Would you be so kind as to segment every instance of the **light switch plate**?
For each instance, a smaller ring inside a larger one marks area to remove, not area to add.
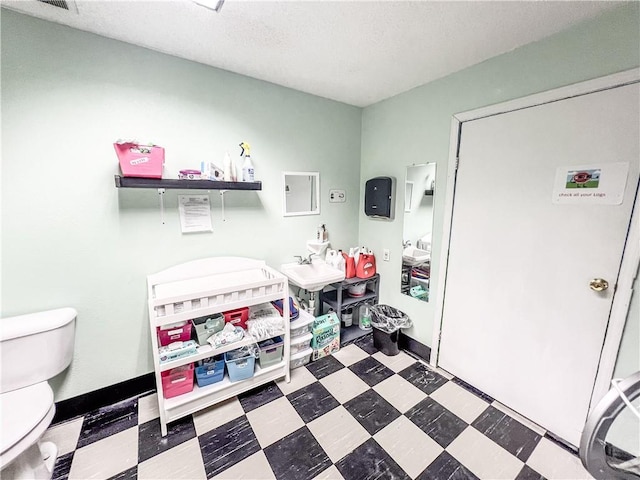
[[[390,250],[388,249],[384,249],[383,252],[383,260],[386,261],[390,261]]]
[[[346,194],[345,190],[341,190],[333,189],[329,191],[329,199],[330,203],[344,203],[346,200]]]

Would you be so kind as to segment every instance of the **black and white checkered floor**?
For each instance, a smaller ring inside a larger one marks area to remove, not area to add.
[[[574,479],[591,478],[583,469],[578,458],[545,437],[545,431],[444,372],[434,370],[404,353],[389,358],[375,349],[369,335],[341,349],[336,355],[294,370],[290,383],[272,383],[169,425],[169,435],[162,439],[155,394],[127,400],[50,428],[44,438],[58,443],[60,453],[54,474],[55,479],[117,478],[164,479],[282,479],[286,480],[327,479],[537,479]]]

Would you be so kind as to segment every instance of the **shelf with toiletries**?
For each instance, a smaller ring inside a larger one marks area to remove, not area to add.
[[[269,267],[263,261],[236,257],[214,257],[185,263],[147,277],[149,315],[162,435],[167,435],[167,424],[178,419],[270,381],[284,377],[289,382],[290,362],[289,323],[283,319],[289,318],[288,281],[284,275]],[[222,324],[226,326],[231,322],[239,333],[248,328],[243,339],[210,345],[211,338],[201,337],[203,318],[213,321],[222,318]],[[266,330],[253,330],[249,310],[261,311],[266,306],[275,310],[275,316],[279,321]],[[175,350],[166,353],[167,337],[177,349],[189,345],[189,353],[182,351],[183,356],[166,361],[167,356],[174,357]],[[233,315],[240,311],[246,311],[242,318],[241,328],[237,327]],[[243,353],[242,358],[231,358],[233,354],[249,349],[255,353]],[[270,303],[280,302],[281,315]],[[201,384],[203,369],[205,375],[212,375]],[[189,339],[197,336],[199,345]]]
[[[379,297],[379,286],[380,274],[376,274],[366,279],[355,277],[331,284],[326,287],[320,293],[320,303],[324,311],[330,308],[334,310],[342,321],[341,338],[342,343],[367,333],[371,330],[361,330],[357,324],[357,313],[360,307],[364,305],[374,305],[378,303]],[[347,310],[352,310],[353,322],[350,326],[345,326],[345,314]]]
[[[151,188],[156,189],[160,188],[167,189],[188,189],[211,190],[250,190],[257,191],[262,190],[262,182],[258,181],[244,182],[234,182],[211,180],[164,179],[135,177],[126,177],[119,175],[115,175],[115,186],[118,188]]]

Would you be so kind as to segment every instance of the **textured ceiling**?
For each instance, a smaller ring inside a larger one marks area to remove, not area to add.
[[[611,8],[618,6],[621,2],[551,1],[413,1],[252,1],[226,0],[219,14],[187,0],[121,1],[77,0],[77,12],[64,10],[31,0],[0,0],[3,6],[27,14],[133,44],[353,105],[366,106],[560,31]]]

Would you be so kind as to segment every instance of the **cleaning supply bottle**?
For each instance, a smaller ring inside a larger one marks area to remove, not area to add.
[[[241,142],[240,146],[242,150],[241,153],[241,157],[245,156],[244,157],[244,162],[242,168],[242,182],[251,182],[255,181],[254,167],[251,160],[250,153],[250,145],[246,142]]]
[[[235,181],[235,173],[233,169],[231,158],[228,152],[225,153],[225,154],[223,166],[224,176],[223,175],[224,181]]]
[[[366,304],[360,307],[360,312],[359,328],[366,331],[371,329],[371,312],[369,306]]]

